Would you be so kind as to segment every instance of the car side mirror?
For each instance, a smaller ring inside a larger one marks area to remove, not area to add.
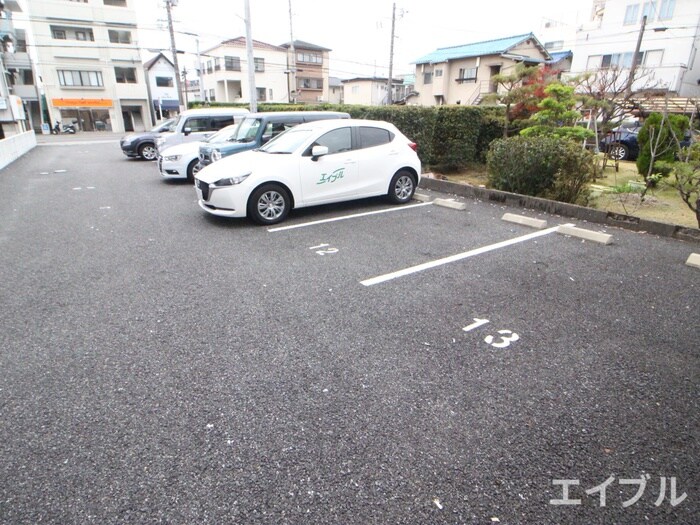
[[[183,129],[183,132],[186,137],[187,136],[192,133],[192,129],[188,127],[187,127]]]
[[[328,147],[324,146],[317,145],[312,148],[312,160],[315,161],[319,158],[328,154]]]

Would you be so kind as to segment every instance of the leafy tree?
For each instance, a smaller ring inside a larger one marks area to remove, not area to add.
[[[504,105],[506,112],[505,124],[503,130],[503,138],[508,137],[511,126],[513,122],[516,118],[513,111],[514,107],[521,105],[534,99],[535,85],[527,81],[536,77],[540,68],[536,66],[528,67],[523,64],[519,64],[514,68],[513,72],[508,74],[504,73],[496,75],[492,78],[493,83],[497,85],[499,89],[498,92],[488,95],[485,99],[486,102],[497,102]]]
[[[667,183],[672,187],[678,191],[681,198],[691,211],[695,213],[699,228],[700,226],[700,143],[695,143],[681,152],[681,160],[673,162],[657,161],[657,167],[662,170],[671,172],[675,176]]]
[[[574,88],[557,83],[551,83],[544,90],[547,97],[538,104],[539,111],[532,116],[531,121],[535,124],[522,130],[520,134],[526,137],[543,136],[551,136],[582,141],[593,136],[593,132],[575,124],[581,118],[581,114],[574,109],[578,101],[574,93]]]
[[[538,105],[547,96],[545,90],[548,85],[554,82],[558,82],[559,70],[554,70],[549,66],[538,67],[535,74],[527,77],[523,82],[524,86],[529,90],[530,96],[519,102],[514,105],[512,111],[512,117],[515,122],[529,120],[531,116],[539,110]]]
[[[659,179],[669,175],[668,165],[656,166],[657,161],[673,162],[680,148],[679,141],[684,135],[689,126],[689,118],[683,115],[676,115],[665,113],[653,113],[645,120],[644,124],[637,137],[640,150],[636,163],[639,174],[643,177],[646,183],[647,189],[656,185]]]

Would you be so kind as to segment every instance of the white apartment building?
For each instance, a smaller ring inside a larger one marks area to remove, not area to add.
[[[155,120],[158,121],[175,116],[179,113],[179,101],[177,91],[175,75],[176,74],[173,62],[161,52],[143,64],[147,78],[149,98],[151,102],[151,110]]]
[[[6,96],[18,97],[29,122],[25,124],[35,129],[41,129],[41,116],[39,103],[40,97],[35,81],[34,68],[27,49],[27,38],[26,29],[22,27],[23,21],[26,17],[25,6],[17,0],[4,0],[4,9],[0,5],[0,37],[2,41],[2,60],[4,67],[6,88],[8,92]],[[17,105],[16,99],[13,105]]]
[[[11,51],[4,53],[4,63],[7,74],[10,94],[20,98],[30,119],[32,128],[39,130],[41,126],[40,99],[33,64],[27,51],[27,38],[25,29],[15,28],[16,40]]]
[[[216,46],[203,52],[201,77],[205,98],[210,102],[250,103],[246,41],[244,36],[222,42]],[[285,103],[289,101],[289,90],[287,70],[287,48],[253,40],[256,97],[258,102]]]
[[[642,40],[638,59],[640,78],[633,85],[633,91],[645,89],[663,89],[681,97],[700,97],[700,57],[697,50],[700,45],[700,0],[593,0],[591,16],[577,31],[571,70],[573,74],[617,67],[623,70],[629,69],[641,28],[642,18],[646,15],[646,27],[642,34]]]
[[[147,91],[147,82],[138,47],[137,18],[133,0],[31,0],[28,4],[31,31],[37,55],[37,66],[46,98],[51,122],[74,123],[81,131],[105,130],[117,132],[146,130],[152,126]]]

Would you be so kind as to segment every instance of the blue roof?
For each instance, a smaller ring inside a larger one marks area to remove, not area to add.
[[[439,48],[435,51],[418,59],[414,63],[418,64],[431,63],[440,63],[450,60],[473,57],[499,54],[504,53],[524,41],[531,38],[537,40],[533,33],[528,33],[499,39],[478,42],[464,45],[451,47]]]
[[[555,63],[561,60],[568,59],[566,58],[571,58],[573,55],[572,51],[564,51],[562,52],[550,52],[551,60],[547,62],[550,63]]]

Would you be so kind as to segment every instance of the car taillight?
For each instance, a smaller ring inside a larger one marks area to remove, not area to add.
[[[413,142],[409,142],[408,144],[411,149],[417,153],[418,147],[417,143]]]

